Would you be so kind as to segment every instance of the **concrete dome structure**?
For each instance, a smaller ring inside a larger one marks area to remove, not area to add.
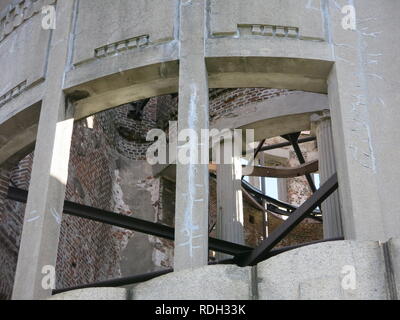
[[[254,128],[257,140],[308,130],[327,119],[326,114],[330,111],[329,130],[333,133],[326,143],[335,144],[327,151],[325,172],[332,193],[335,182],[328,179],[337,171],[339,196],[332,205],[340,216],[332,217],[331,224],[336,231],[342,228],[345,241],[329,251],[348,257],[351,250],[383,250],[381,254],[367,256],[379,266],[374,272],[360,270],[368,273],[368,280],[376,272],[385,272],[377,298],[395,298],[400,287],[400,268],[399,247],[395,245],[372,248],[374,240],[383,243],[400,235],[400,213],[398,204],[400,170],[395,160],[400,158],[399,138],[400,64],[396,56],[400,43],[399,1],[345,0],[128,0],[108,1],[104,0],[3,0],[0,6],[0,168],[8,168],[34,149],[35,153],[13,295],[13,299],[40,299],[50,297],[51,291],[42,288],[42,266],[55,264],[60,224],[58,217],[63,211],[70,145],[74,121],[134,101],[170,93],[179,93],[178,125],[182,128],[205,129],[211,127]],[[208,251],[208,165],[178,165],[175,225],[175,271],[186,272],[207,265]],[[276,105],[271,105],[263,115],[256,110],[235,120],[223,118],[210,125],[208,114],[209,88],[255,88],[281,88],[304,92],[289,96]],[[321,282],[302,279],[303,296],[315,298],[315,288],[321,288]],[[294,298],[277,292],[261,288],[261,298]],[[337,290],[327,292],[325,298],[369,297],[365,294],[343,295]],[[357,26],[352,29],[348,19],[354,8]],[[340,269],[337,279],[333,276],[326,281],[336,287],[340,281]],[[257,252],[252,252],[244,261],[256,263]],[[53,8],[56,15],[54,26],[47,24],[53,12],[47,6]],[[292,261],[291,252],[282,254],[278,259]],[[198,229],[185,230],[188,218]],[[246,269],[238,271],[240,280],[247,276]],[[260,269],[265,276],[267,260]],[[211,275],[215,267],[205,268]],[[143,297],[149,298],[148,291],[143,291]],[[293,258],[300,264],[305,262],[301,259]],[[375,290],[372,285],[364,290]],[[289,274],[296,281],[296,274]]]

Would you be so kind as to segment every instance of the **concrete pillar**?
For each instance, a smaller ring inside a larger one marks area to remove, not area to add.
[[[277,178],[278,190],[278,200],[285,202],[288,202],[287,178]]]
[[[244,227],[243,206],[243,202],[241,186],[242,170],[242,166],[240,157],[233,157],[231,163],[226,165],[221,156],[221,164],[217,164],[217,206],[218,210],[217,215],[217,238],[239,244],[244,244]],[[230,257],[224,254],[218,254],[218,258],[222,259]],[[221,144],[221,154],[223,154],[223,144]],[[231,141],[226,141],[223,143],[232,143],[232,139]]]
[[[313,114],[311,117],[312,127],[315,132],[317,138],[319,158],[319,165],[320,185],[322,185],[337,171],[334,152],[334,147],[331,124],[331,120],[329,110],[320,114]],[[338,192],[336,191],[322,203],[323,223],[323,228],[324,238],[327,239],[339,237],[343,237],[343,232],[339,196]]]
[[[201,135],[201,129],[208,129],[209,121],[208,78],[205,62],[206,7],[206,0],[183,0],[180,5],[180,67],[179,90],[178,123],[179,132],[186,128],[194,129],[199,138]],[[175,237],[174,268],[177,271],[184,269],[200,267],[208,264],[208,211],[209,179],[208,164],[181,164],[177,158]],[[178,156],[180,147],[182,143],[178,143]],[[199,149],[199,145],[195,147]]]
[[[400,80],[400,65],[392,62],[398,61],[397,53],[400,46],[400,23],[398,16],[400,9],[400,1],[385,1],[384,6],[380,1],[368,0],[336,0],[326,1],[324,8],[327,20],[328,40],[331,45],[334,64],[328,79],[328,94],[332,119],[332,128],[335,145],[336,164],[338,169],[339,187],[344,232],[346,239],[369,240],[378,240],[383,241],[400,236],[400,214],[398,202],[400,191],[400,171],[397,159],[400,159],[400,132],[399,128],[400,118],[399,108],[400,94],[398,87]],[[354,16],[349,8],[354,8]],[[356,22],[352,27],[351,21]]]
[[[47,287],[52,284],[52,275],[55,268],[58,246],[59,235],[68,169],[69,155],[73,124],[73,119],[65,104],[65,97],[62,91],[64,75],[68,58],[68,47],[74,1],[57,1],[56,28],[53,32],[51,40],[46,80],[47,85],[42,102],[31,180],[23,227],[12,299],[43,299],[51,296],[51,289]]]

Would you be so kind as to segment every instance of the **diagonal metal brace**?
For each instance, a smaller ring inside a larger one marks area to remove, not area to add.
[[[306,201],[290,215],[288,219],[284,222],[266,239],[257,247],[249,253],[246,253],[236,258],[237,265],[244,266],[254,265],[265,259],[273,248],[291,231],[315,209],[319,205],[335,191],[338,187],[338,183],[337,174],[334,174],[332,177]]]
[[[282,137],[287,140],[291,143],[293,147],[300,164],[305,164],[306,162],[300,149],[298,141],[300,134],[300,132],[296,133],[295,133],[284,135]],[[305,174],[305,175],[309,185],[313,193],[316,191],[315,183],[314,182],[310,174]]]

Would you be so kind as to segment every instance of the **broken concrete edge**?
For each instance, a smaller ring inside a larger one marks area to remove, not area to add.
[[[400,285],[400,239],[392,239],[385,243],[380,243],[376,241],[357,241],[349,240],[321,243],[303,247],[280,254],[260,263],[254,267],[247,267],[241,268],[234,265],[220,265],[208,266],[171,273],[145,282],[134,285],[131,289],[117,288],[94,288],[77,290],[53,296],[51,300],[102,300],[107,299],[120,300],[124,297],[129,300],[278,300],[318,300],[322,299],[355,300],[371,299],[382,300],[396,299]],[[390,254],[390,259],[384,258],[386,245]]]

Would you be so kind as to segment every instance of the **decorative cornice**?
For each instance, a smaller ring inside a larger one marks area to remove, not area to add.
[[[233,33],[219,34],[213,34],[213,36],[222,37],[242,37],[255,36],[272,37],[294,39],[302,40],[319,41],[325,41],[324,39],[320,38],[307,37],[302,34],[300,28],[292,26],[267,25],[257,24],[238,24],[237,31]]]
[[[241,35],[245,30],[242,29],[246,29],[251,31],[249,32],[245,32],[246,34],[251,33],[251,35],[255,35],[275,37],[285,37],[298,39],[299,37],[299,28],[295,27],[286,26],[266,25],[240,25],[238,26],[239,32]]]
[[[105,45],[101,47],[95,49],[95,53],[94,54],[96,58],[100,58],[118,53],[126,50],[130,50],[135,48],[142,47],[149,45],[149,35],[142,35],[136,37],[117,42],[110,44]]]
[[[0,107],[14,98],[26,90],[27,86],[27,82],[26,80],[22,82],[15,87],[5,93],[4,95],[0,96]]]
[[[19,26],[25,21],[29,19],[36,14],[41,11],[44,6],[49,5],[56,3],[56,0],[17,0],[5,8],[0,13],[0,42],[2,41],[10,34]]]

